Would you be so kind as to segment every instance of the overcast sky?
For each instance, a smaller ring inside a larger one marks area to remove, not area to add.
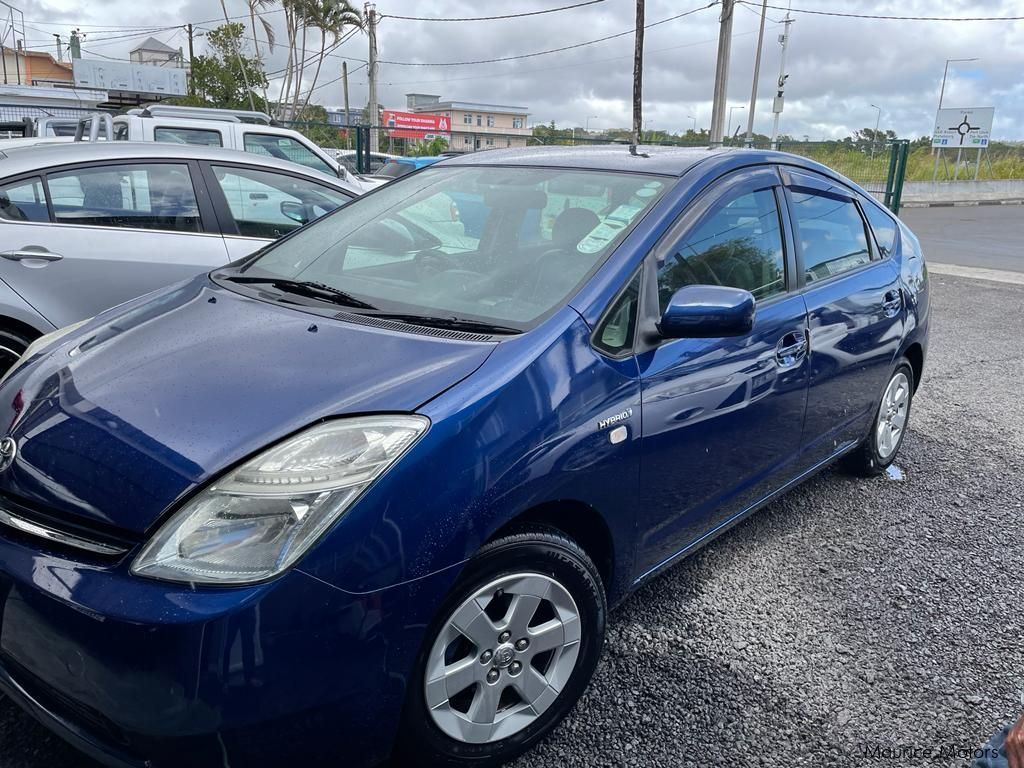
[[[876,122],[875,104],[882,108],[881,126],[907,138],[930,133],[946,58],[980,57],[978,62],[951,64],[944,102],[945,107],[995,106],[994,138],[1024,141],[1024,21],[950,22],[877,20],[827,17],[794,12],[786,70],[790,73],[780,131],[799,137],[842,137]],[[403,107],[407,92],[432,93],[450,99],[526,106],[532,123],[556,121],[560,126],[584,125],[589,117],[591,130],[630,125],[633,36],[626,36],[573,50],[511,62],[449,67],[381,65],[381,102],[387,107]],[[462,23],[418,22],[385,17],[378,28],[381,60],[422,63],[492,59],[570,45],[629,30],[634,22],[635,0],[608,0],[590,7],[518,20]],[[709,126],[720,5],[647,30],[645,80],[645,121],[648,128],[681,131],[693,125]],[[53,47],[51,35],[81,25],[88,35],[84,54],[124,58],[145,37],[114,39],[116,27],[197,23],[208,29],[216,26],[221,4],[208,0],[12,0],[24,10],[30,47]],[[794,8],[908,16],[1007,16],[1024,14],[1020,0],[792,0]],[[513,3],[491,0],[380,0],[379,14],[443,17],[492,15],[568,5],[571,0],[519,0]],[[746,121],[760,8],[736,6],[728,96],[735,109],[730,130]],[[786,12],[769,9],[754,130],[768,134],[771,124],[771,100],[779,70],[781,18]],[[367,38],[358,34],[325,61],[321,83],[338,78],[343,55],[353,70],[367,59]],[[646,0],[649,24],[704,4],[708,0]],[[366,72],[364,68],[350,77],[352,105],[366,105]],[[318,89],[319,103],[336,106],[342,102],[340,82]],[[174,47],[186,45],[183,31],[169,30],[153,35]],[[268,58],[268,72],[284,66],[284,52],[280,48]],[[229,15],[245,13],[243,0],[227,0]],[[265,16],[281,29],[284,14],[271,12]],[[769,5],[787,5],[786,0],[769,0]],[[199,37],[197,54],[206,48]]]

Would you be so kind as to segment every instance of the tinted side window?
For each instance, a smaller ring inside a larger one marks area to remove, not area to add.
[[[598,328],[594,336],[594,346],[605,353],[613,356],[621,354],[632,349],[634,341],[638,312],[638,302],[641,276],[637,275],[617,300]]]
[[[897,224],[892,217],[870,202],[864,202],[863,207],[883,258],[891,254],[895,244],[897,229]]]
[[[170,164],[132,164],[89,168],[49,175],[47,180],[56,221],[64,224],[149,229],[183,232],[202,232],[199,210],[189,170],[186,165]]]
[[[4,186],[0,186],[0,220],[16,221],[49,222],[49,215],[42,185],[39,179],[30,179]]]
[[[219,131],[211,130],[171,127],[159,127],[154,130],[154,141],[179,144],[218,147],[223,146],[221,135]]]
[[[275,239],[334,210],[350,200],[348,196],[327,186],[308,180],[274,172],[219,166],[213,166],[214,173],[226,199],[241,236]]]
[[[812,193],[792,191],[792,207],[796,228],[796,236],[803,258],[806,282],[811,282],[828,278],[856,268],[870,261],[865,225],[854,202],[848,199],[829,197]]]
[[[661,312],[665,310],[672,296],[679,288],[689,285],[720,285],[748,290],[760,300],[785,292],[785,262],[778,210],[774,193],[770,188],[727,199],[713,207],[697,226],[686,235],[673,254],[658,266],[658,281]]]
[[[244,151],[274,157],[281,160],[297,163],[329,175],[336,175],[335,171],[309,148],[292,137],[249,133],[244,136]]]

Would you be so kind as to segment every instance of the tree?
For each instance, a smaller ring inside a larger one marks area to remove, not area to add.
[[[346,0],[282,0],[289,48],[288,62],[279,98],[280,112],[294,116],[300,112],[300,105],[308,104],[314,90],[327,49],[327,37],[332,36],[334,45],[338,44],[345,29],[349,27],[363,28],[362,15]],[[310,29],[318,29],[321,37],[320,53],[313,83],[308,90],[305,101],[302,100],[303,86],[306,64],[315,57],[306,58],[306,45]]]
[[[429,157],[438,155],[448,150],[448,142],[445,138],[438,136],[429,141],[418,142],[411,147],[406,154],[410,156],[419,157]]]
[[[246,55],[242,43],[246,27],[240,23],[230,23],[219,26],[208,34],[209,53],[195,57],[191,74],[195,94],[177,99],[176,103],[185,105],[250,110],[250,93],[245,86],[246,81],[252,91],[252,102],[258,110],[266,111],[269,107],[259,91],[267,87],[268,82],[262,61],[259,57]]]
[[[363,19],[359,11],[346,0],[312,0],[306,9],[307,24],[320,30],[321,36],[320,54],[312,82],[303,104],[308,104],[316,87],[326,52],[328,34],[332,37],[332,46],[337,46],[341,37],[347,28],[351,27],[359,29],[363,29]]]

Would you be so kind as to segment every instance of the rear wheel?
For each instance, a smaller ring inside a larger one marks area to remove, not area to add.
[[[0,375],[7,372],[17,361],[25,351],[31,342],[29,338],[20,333],[4,329],[0,329]]]
[[[402,764],[429,766],[496,766],[512,759],[540,740],[567,714],[590,680],[602,648],[607,610],[603,588],[596,567],[576,543],[557,532],[537,530],[508,536],[487,545],[468,565],[465,573],[446,600],[428,634],[409,685],[405,715],[397,750]]]
[[[852,471],[867,477],[879,475],[893,463],[902,444],[908,426],[914,387],[914,376],[912,368],[906,359],[902,359],[894,371],[884,391],[873,421],[871,432],[859,448],[850,454],[847,464]]]

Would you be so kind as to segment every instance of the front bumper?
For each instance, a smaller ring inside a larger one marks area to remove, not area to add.
[[[295,569],[271,584],[239,589],[198,589],[132,577],[125,562],[84,561],[65,552],[40,548],[40,543],[0,529],[0,689],[59,736],[103,763],[120,766],[250,766],[333,763],[358,768],[386,759],[395,738],[409,675],[426,626],[455,576],[456,568],[381,591],[354,595]]]

